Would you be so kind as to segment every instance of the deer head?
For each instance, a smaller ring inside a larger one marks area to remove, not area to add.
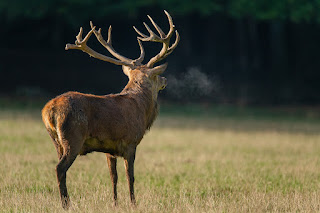
[[[66,50],[73,49],[81,50],[86,53],[95,58],[118,65],[122,65],[123,72],[128,76],[129,82],[123,91],[128,91],[129,89],[136,88],[143,85],[149,87],[153,94],[153,98],[157,98],[158,91],[164,89],[166,85],[166,79],[160,76],[165,70],[168,64],[163,64],[154,68],[154,64],[166,58],[177,46],[180,39],[179,33],[175,28],[172,18],[168,12],[164,11],[168,19],[170,27],[169,31],[166,35],[161,28],[157,25],[149,15],[147,16],[159,34],[160,35],[155,34],[146,23],[143,23],[149,33],[149,37],[141,32],[135,27],[132,28],[140,35],[137,39],[140,49],[140,54],[139,58],[133,60],[125,57],[116,52],[112,46],[111,34],[112,28],[110,25],[108,32],[108,38],[106,42],[102,35],[101,28],[98,31],[91,21],[90,23],[91,29],[85,37],[85,38],[82,37],[83,33],[83,29],[81,26],[79,34],[76,37],[75,44],[67,44],[65,48]],[[145,52],[141,41],[159,42],[163,44],[161,51],[155,56],[150,59],[146,64],[142,64],[145,54]],[[115,58],[108,57],[97,52],[90,48],[87,43],[92,34],[94,34],[98,40]],[[170,46],[170,40],[175,31],[176,39],[174,43]]]

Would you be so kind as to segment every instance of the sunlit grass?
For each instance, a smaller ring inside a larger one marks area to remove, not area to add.
[[[109,210],[116,212],[320,212],[320,122],[318,117],[309,117],[300,112],[296,117],[293,112],[288,115],[250,110],[243,112],[236,112],[229,109],[224,111],[220,108],[173,108],[165,105],[157,121],[138,147],[135,167],[137,208],[130,206],[128,189],[124,172],[122,159],[118,160],[119,181],[118,186],[119,206],[113,208],[111,183],[104,153],[94,153],[77,159],[68,172],[67,182],[72,203],[71,212],[104,212]],[[0,112],[0,212],[62,212],[55,174],[57,156],[53,145],[40,119],[40,108],[24,109],[12,109],[3,108]]]

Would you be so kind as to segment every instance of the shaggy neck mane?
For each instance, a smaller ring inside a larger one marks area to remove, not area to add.
[[[157,99],[154,100],[153,95],[151,89],[151,85],[145,85],[137,83],[138,82],[129,81],[129,82],[120,94],[125,95],[130,98],[135,100],[139,109],[138,109],[145,118],[146,124],[146,129],[149,130],[152,125],[158,114],[158,108]]]

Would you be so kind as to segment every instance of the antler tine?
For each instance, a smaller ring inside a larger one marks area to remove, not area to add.
[[[137,37],[142,41],[147,41],[162,42],[162,39],[164,39],[165,35],[159,26],[154,22],[150,16],[148,16],[154,26],[159,33],[160,35],[160,37],[153,32],[148,25],[144,22],[143,23],[145,27],[149,33],[149,36],[146,35],[142,33],[134,26],[133,25],[134,30],[142,37]]]
[[[108,38],[107,43],[104,39],[102,35],[101,30],[97,31],[98,30],[94,30],[95,26],[94,27],[92,23],[91,26],[91,27],[93,30],[93,32],[100,43],[116,58],[123,62],[127,64],[131,64],[131,68],[132,67],[134,66],[132,64],[134,60],[127,58],[123,56],[116,52],[112,46],[111,35],[112,28],[110,24],[110,26],[108,32]]]
[[[161,38],[155,34],[145,22],[143,22],[143,23],[150,35],[151,36],[141,39],[143,41],[150,41],[161,42]]]
[[[112,45],[112,41],[111,36],[112,27],[110,24],[108,31],[108,38],[107,43],[111,45]],[[101,33],[101,32],[100,31],[100,33]]]
[[[82,43],[86,43],[88,41],[95,29],[95,26],[94,29],[93,27],[85,37],[82,42]]]
[[[173,20],[169,13],[165,10],[164,11],[167,17],[169,22],[170,28],[169,32],[166,38],[169,38],[170,39],[173,34],[173,33],[175,30],[175,25],[173,24]]]
[[[160,35],[161,38],[164,38],[166,35],[162,30],[154,21],[151,17],[152,16],[147,15],[147,16],[153,25]]]
[[[177,30],[175,31],[176,33],[176,39],[174,43],[173,45],[172,43],[172,46],[168,48],[167,53],[163,56],[166,57],[173,52],[173,51],[177,46],[180,40],[180,36]]]
[[[139,58],[135,59],[133,64],[136,65],[141,65],[142,61],[143,61],[145,56],[145,52],[142,44],[140,40],[141,39],[137,39],[140,49],[140,54]]]
[[[77,40],[75,41],[81,42],[82,39],[83,29],[84,28],[80,27],[80,30],[77,36],[76,37]]]
[[[139,31],[135,26],[133,26],[134,30],[142,37],[138,37],[140,40],[146,37],[149,37]]]

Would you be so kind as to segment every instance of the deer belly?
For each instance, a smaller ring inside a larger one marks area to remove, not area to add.
[[[99,140],[96,138],[88,138],[90,139],[86,139],[79,153],[81,155],[86,155],[87,153],[94,152],[101,152],[110,154],[115,156],[119,155],[120,151],[119,153],[118,147],[116,142],[109,140],[102,140],[104,141]]]

